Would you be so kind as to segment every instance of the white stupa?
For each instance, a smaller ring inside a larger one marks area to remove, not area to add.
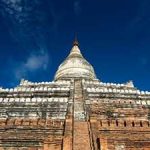
[[[92,79],[96,79],[96,76],[93,68],[91,64],[83,57],[79,48],[79,45],[77,40],[76,38],[73,44],[73,46],[69,55],[65,60],[59,67],[55,75],[55,80],[69,78],[77,78]]]

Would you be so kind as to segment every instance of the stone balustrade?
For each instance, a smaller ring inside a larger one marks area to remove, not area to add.
[[[9,119],[0,119],[0,128],[4,128],[2,129],[14,126],[16,127],[19,126],[27,126],[31,127],[33,126],[46,127],[59,128],[63,128],[64,124],[64,121],[62,120],[56,119],[58,120],[46,119],[25,119],[25,118],[23,119],[19,118],[21,119],[17,118],[13,118]]]
[[[99,120],[98,122],[99,130],[103,130],[101,129],[108,130],[106,129],[113,130],[119,130],[121,129],[124,130],[122,129],[127,130],[132,130],[136,129],[134,130],[141,128],[142,130],[142,127],[145,131],[149,131],[150,133],[150,121],[138,120],[111,120],[107,119],[109,120]]]
[[[8,103],[19,102],[30,103],[34,103],[38,102],[36,103],[41,102],[61,102],[59,103],[63,102],[61,103],[67,103],[68,102],[68,98],[66,97],[58,97],[54,98],[56,97],[49,98],[45,98],[47,97],[43,98],[38,97],[28,98],[23,98],[25,97],[17,98],[13,97],[11,98],[5,97],[7,98],[0,98],[0,103]]]

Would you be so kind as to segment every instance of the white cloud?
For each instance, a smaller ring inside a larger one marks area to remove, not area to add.
[[[30,55],[28,59],[26,61],[24,65],[25,68],[31,71],[38,70],[36,69],[43,68],[44,70],[47,69],[48,61],[49,63],[49,58],[47,53],[43,51],[38,52],[40,53],[35,53]]]
[[[49,62],[49,56],[47,51],[42,50],[37,52],[32,52],[27,59],[23,62],[19,63],[19,65],[15,68],[14,72],[15,78],[20,80],[20,79],[25,77],[29,74],[27,73],[33,73],[37,71],[42,69],[45,70],[47,69]]]

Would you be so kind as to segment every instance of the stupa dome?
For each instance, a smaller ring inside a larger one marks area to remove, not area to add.
[[[55,80],[61,79],[64,78],[79,78],[92,79],[96,79],[96,76],[93,68],[91,64],[83,57],[79,48],[79,45],[77,40],[75,40],[73,46],[69,55],[59,67],[55,75]]]

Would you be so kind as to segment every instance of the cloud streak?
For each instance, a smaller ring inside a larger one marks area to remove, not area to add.
[[[3,13],[4,16],[6,12],[8,16],[9,15],[13,15],[17,17],[16,18],[20,15],[18,14],[23,12],[23,6],[21,5],[22,1],[23,0],[1,0],[1,2],[2,10],[1,10]]]
[[[81,13],[81,5],[80,1],[75,1],[73,5],[74,12],[77,16],[78,15]]]
[[[52,1],[34,0],[2,0],[0,3],[0,12],[4,18],[5,24],[7,24],[9,32],[13,40],[17,41],[22,47],[26,47],[29,46],[29,49],[34,42],[34,49],[41,47],[44,45],[47,45],[46,40],[48,36],[50,37],[58,34],[58,31],[59,25],[62,19],[62,16],[60,12],[55,10],[57,9],[53,6],[53,5]]]
[[[144,1],[139,1],[139,6],[137,10],[137,12],[135,16],[133,18],[129,23],[127,27],[128,33],[140,33],[142,30],[142,33],[144,29],[148,29],[145,27],[148,27],[150,24],[150,18],[149,13],[150,15],[150,8],[149,10],[150,5],[150,1],[148,0],[142,0]]]

